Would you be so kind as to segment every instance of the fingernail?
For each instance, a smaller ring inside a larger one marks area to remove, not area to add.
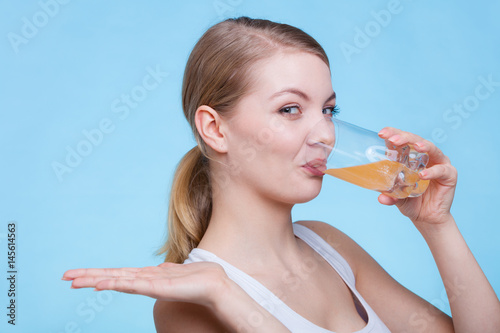
[[[427,176],[427,172],[424,170],[425,171],[421,171],[419,174],[420,179],[421,178],[425,178]]]
[[[388,132],[384,129],[380,130],[382,131],[379,131],[378,135],[381,136],[385,136],[387,133]]]
[[[423,143],[419,142],[418,142],[413,145],[420,149],[423,149],[425,147]]]

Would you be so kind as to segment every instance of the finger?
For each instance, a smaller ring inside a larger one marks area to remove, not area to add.
[[[138,294],[155,298],[160,297],[157,288],[153,280],[137,279],[127,279],[123,278],[121,279],[103,280],[98,283],[95,287],[96,291],[107,290],[112,290],[125,293],[132,294]],[[163,290],[165,290],[168,285],[168,280],[162,280]]]
[[[439,164],[450,164],[450,161],[448,157],[435,145],[431,142],[427,140],[423,140],[419,142],[417,142],[413,145],[415,149],[419,152],[428,154],[430,159],[430,165]]]
[[[140,268],[110,268],[98,269],[93,268],[89,269],[75,269],[66,271],[63,275],[63,280],[72,280],[79,277],[88,276],[107,276],[111,277],[116,276],[131,276],[137,272]]]
[[[425,140],[421,137],[415,134],[407,132],[401,131],[396,132],[387,138],[388,141],[397,146],[407,145],[408,144],[412,145],[418,142],[421,142]]]
[[[417,135],[409,132],[403,131],[403,130],[392,127],[385,127],[381,130],[380,130],[378,134],[380,138],[387,139],[396,135],[408,135],[417,137],[422,138]]]
[[[379,132],[379,136],[386,141],[386,146],[392,149],[394,146],[413,145],[418,142],[426,141],[421,137],[415,134],[390,127],[386,127]]]
[[[391,127],[384,127],[383,129],[379,131],[378,135],[382,138],[384,139],[388,139],[389,137],[399,133],[401,132],[401,130]]]
[[[158,274],[158,272],[161,272],[165,270],[157,266],[146,266],[148,267],[139,268],[132,276],[134,277],[142,277],[140,278],[150,277]],[[125,275],[125,277],[132,277],[130,276],[132,275]]]
[[[153,278],[158,276],[158,274],[162,269],[153,265],[152,267],[146,267],[138,269],[125,270],[121,270],[110,272],[109,269],[105,270],[102,270],[102,273],[113,273],[115,274],[103,275],[87,275],[79,277],[73,279],[72,288],[82,288],[95,287],[97,283],[104,280],[119,279],[148,279]],[[119,276],[116,272],[120,272]],[[97,272],[91,272],[94,274]]]
[[[95,287],[99,282],[104,280],[108,280],[111,278],[108,276],[102,276],[98,277],[79,277],[74,279],[71,285],[71,289],[90,288]]]
[[[435,145],[431,142],[415,134],[407,132],[394,128],[390,127],[386,127],[379,132],[380,137],[387,140],[393,144],[397,146],[408,144],[412,145],[417,152],[426,153],[429,155],[430,161],[430,165],[445,163],[449,164],[450,162],[449,158]]]
[[[448,164],[437,164],[420,172],[419,175],[420,178],[426,180],[437,180],[440,184],[448,186],[452,186],[456,185],[457,179],[457,170],[452,166]]]
[[[384,194],[380,194],[378,198],[378,200],[381,204],[388,205],[388,206],[396,204],[398,201],[398,199],[394,198]]]

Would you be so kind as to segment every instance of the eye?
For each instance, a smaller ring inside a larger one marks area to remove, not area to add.
[[[301,112],[299,106],[286,106],[288,107],[284,107],[279,110],[280,113],[285,114],[295,115],[300,113]]]
[[[327,107],[322,110],[323,114],[330,116],[336,116],[340,111],[340,110],[337,104],[333,107]]]

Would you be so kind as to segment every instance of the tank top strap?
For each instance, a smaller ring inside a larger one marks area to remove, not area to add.
[[[329,244],[320,236],[310,229],[297,223],[293,223],[294,234],[305,242],[328,262],[334,268],[347,284],[354,288],[355,285],[355,276],[350,266],[346,260]]]

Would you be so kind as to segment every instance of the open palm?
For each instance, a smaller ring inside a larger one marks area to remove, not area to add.
[[[206,262],[186,264],[163,263],[157,266],[138,268],[97,268],[68,270],[63,276],[63,280],[72,281],[72,288],[94,288],[98,290],[113,290],[126,293],[145,295],[160,300],[190,302],[205,305],[209,305],[218,293],[222,291],[230,281],[222,267],[218,263]]]

